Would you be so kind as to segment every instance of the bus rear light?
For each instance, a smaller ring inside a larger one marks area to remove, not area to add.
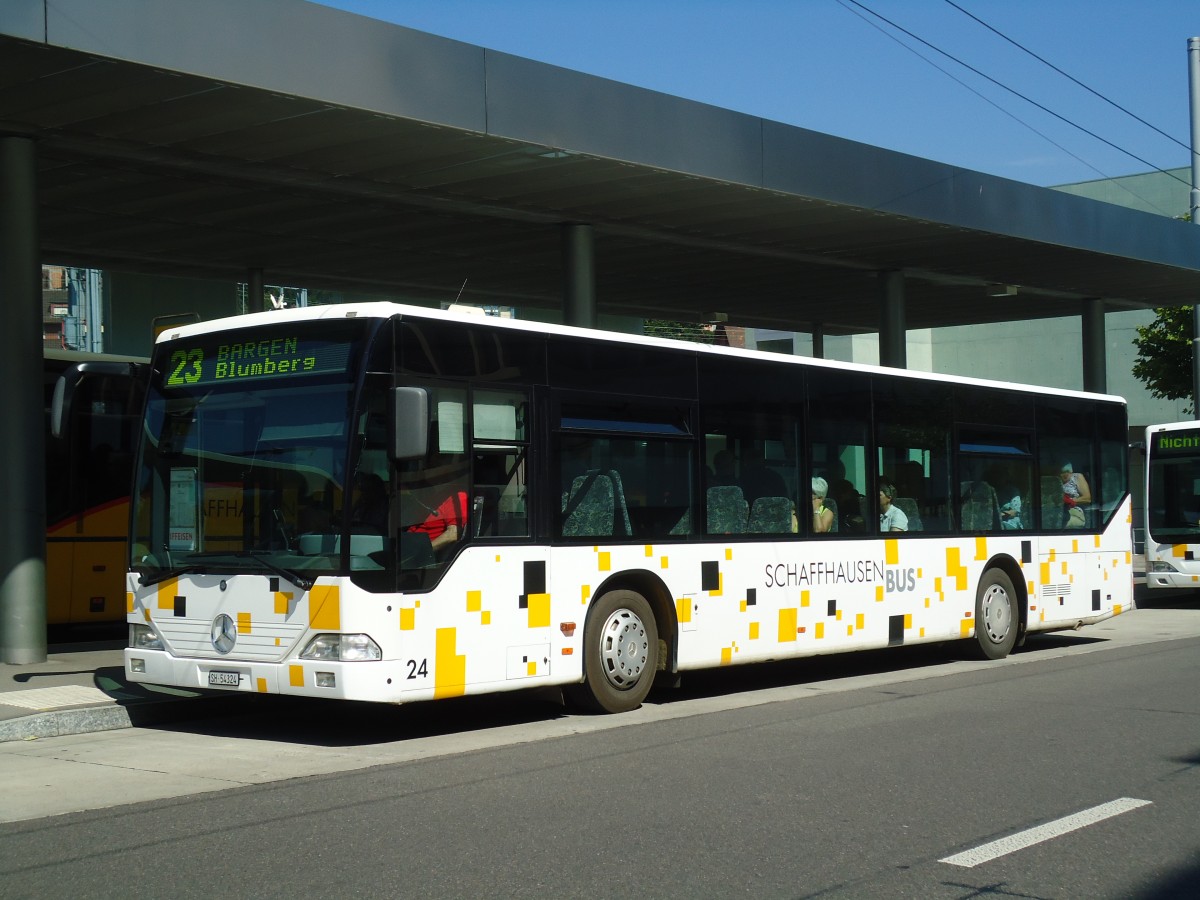
[[[573,637],[576,627],[576,623],[572,622],[562,622],[560,625],[560,629],[562,634],[567,637]]]
[[[353,661],[372,661],[382,659],[382,654],[379,646],[369,635],[358,633],[356,634],[319,634],[312,639],[301,654],[301,659]]]

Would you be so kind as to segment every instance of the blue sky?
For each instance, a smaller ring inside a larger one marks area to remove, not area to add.
[[[1200,35],[1200,2],[1189,0],[953,0],[956,5],[1171,137],[1165,137],[1075,84],[943,0],[444,0],[320,0],[323,4],[462,41],[802,127],[1030,183],[1048,186],[1188,165],[1190,132],[1186,39]],[[1121,149],[1114,148],[1021,99],[872,16],[871,11]]]

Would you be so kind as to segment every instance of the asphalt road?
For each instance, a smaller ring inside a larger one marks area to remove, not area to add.
[[[551,695],[517,695],[397,708],[309,703],[268,704],[248,717],[46,740],[0,751],[0,813],[11,822],[0,826],[0,897],[250,896],[486,897],[1196,897],[1200,881],[1200,612],[1193,602],[1136,612],[1080,633],[1038,638],[1003,663],[970,663],[943,649],[903,650],[687,676],[684,688],[621,717],[567,716]]]

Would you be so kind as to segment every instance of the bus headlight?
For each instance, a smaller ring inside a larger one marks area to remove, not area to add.
[[[1176,572],[1177,570],[1171,563],[1159,560],[1151,562],[1149,569],[1150,572]]]
[[[320,660],[363,661],[380,660],[383,656],[377,643],[366,634],[355,634],[321,634],[314,637],[308,644],[300,655],[302,659]]]
[[[130,624],[129,631],[128,646],[133,649],[150,650],[160,650],[164,649],[161,639],[149,626],[142,624]]]

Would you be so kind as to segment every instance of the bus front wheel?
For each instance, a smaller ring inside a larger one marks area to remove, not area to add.
[[[588,616],[583,639],[584,682],[569,690],[569,698],[583,708],[599,712],[621,712],[631,710],[640,705],[652,685],[657,669],[659,645],[656,623],[649,603],[638,593],[626,590],[616,590],[605,594],[597,600]]]
[[[1000,659],[1006,657],[1015,646],[1018,630],[1017,596],[1011,580],[1005,572],[997,567],[985,572],[978,586],[976,605],[976,640],[981,655],[988,659]]]

